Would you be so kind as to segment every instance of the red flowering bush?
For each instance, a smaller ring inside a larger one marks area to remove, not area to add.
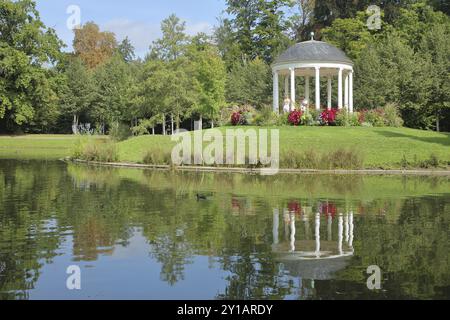
[[[240,112],[234,112],[231,117],[231,122],[233,126],[236,126],[240,124],[241,122],[241,120],[242,116]]]
[[[302,115],[303,115],[301,111],[294,110],[289,114],[288,121],[291,125],[296,126],[300,125],[302,119]]]
[[[288,211],[291,213],[300,214],[302,209],[300,205],[297,201],[293,201],[288,204]]]
[[[329,110],[323,111],[320,118],[323,126],[324,125],[331,126],[336,124],[336,119],[338,111],[337,109],[333,109]]]
[[[337,212],[337,208],[335,204],[331,203],[322,203],[319,209],[321,214],[328,216],[336,216]]]

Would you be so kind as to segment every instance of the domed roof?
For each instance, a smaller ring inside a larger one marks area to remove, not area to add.
[[[346,55],[342,50],[335,47],[325,42],[312,40],[309,41],[298,43],[294,45],[288,49],[283,53],[275,60],[275,64],[291,63],[296,62],[328,62],[341,63],[346,64],[353,65],[352,60],[346,56]]]

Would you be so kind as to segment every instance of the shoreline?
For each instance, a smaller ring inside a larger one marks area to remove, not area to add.
[[[200,166],[181,166],[159,165],[151,165],[120,162],[116,163],[112,163],[80,160],[76,159],[61,159],[61,161],[92,166],[96,166],[116,168],[141,169],[146,170],[178,171],[183,172],[199,172],[222,173],[258,174],[261,174],[261,168],[255,168],[212,167]],[[384,175],[407,176],[450,176],[450,170],[440,169],[442,170],[407,170],[395,169],[391,170],[375,169],[348,170],[344,169],[338,170],[304,169],[279,169],[277,174],[296,174],[300,175],[304,174],[327,175]]]

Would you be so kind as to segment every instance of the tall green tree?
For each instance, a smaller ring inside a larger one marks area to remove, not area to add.
[[[89,112],[90,117],[98,127],[102,129],[102,132],[105,132],[104,128],[117,122],[127,121],[127,110],[130,105],[130,100],[133,98],[129,96],[130,92],[129,90],[133,85],[135,78],[131,68],[126,62],[120,54],[116,54],[105,64],[97,68],[93,76],[95,84],[92,102]]]
[[[424,61],[430,62],[427,69],[431,82],[430,94],[428,103],[435,118],[435,129],[438,131],[450,131],[450,44],[450,23],[445,24],[440,24],[435,26],[426,33],[425,33],[419,46],[419,53],[422,57]]]
[[[285,11],[286,7],[292,6],[292,1],[288,0],[227,0],[227,12],[232,16],[231,20],[235,35],[235,40],[239,45],[242,52],[246,55],[249,60],[259,57],[263,59],[268,63],[272,62],[276,56],[280,52],[289,45],[289,39],[287,35],[289,28],[288,17]]]
[[[152,59],[159,59],[167,61],[175,60],[181,56],[184,53],[188,38],[185,32],[186,27],[186,23],[176,16],[177,15],[172,14],[166,19],[162,21],[161,25],[161,29],[163,34],[161,38],[153,42],[150,48],[151,52],[149,58]]]
[[[75,126],[73,131],[77,134],[76,126],[78,126],[80,122],[80,118],[84,119],[84,121],[88,120],[87,115],[93,100],[93,94],[95,89],[91,71],[87,68],[81,59],[70,55],[67,59],[68,61],[63,71],[65,78],[64,86],[61,91],[61,99],[62,121],[69,124],[72,119],[72,126]]]
[[[237,63],[233,66],[231,71],[228,76],[226,86],[226,98],[229,103],[245,104],[254,106],[260,108],[269,103],[272,97],[271,92],[272,88],[270,67],[262,60],[258,58],[252,61],[243,63]]]
[[[203,117],[209,119],[214,127],[214,122],[217,118],[220,110],[225,104],[226,67],[224,62],[219,54],[218,48],[204,41],[196,41],[200,38],[195,37],[189,49],[188,58],[193,64],[193,71],[192,73],[198,84],[198,90],[196,107],[195,111],[199,113],[202,125]],[[204,35],[199,36],[204,39]]]
[[[56,64],[60,58],[60,50],[63,43],[58,39],[54,30],[45,26],[41,20],[34,1],[28,0],[20,0],[16,1],[4,0],[0,2],[0,119],[0,131],[12,131],[19,128],[26,129],[25,125],[32,125],[33,120],[43,120],[36,116],[37,114],[44,115],[54,110],[58,100],[55,86],[56,82],[51,80],[55,75],[53,70],[49,66]],[[39,125],[36,121],[33,125]]]
[[[131,43],[128,37],[127,37],[119,44],[118,49],[118,51],[119,53],[126,62],[130,62],[134,60],[136,56],[135,53],[135,49]]]

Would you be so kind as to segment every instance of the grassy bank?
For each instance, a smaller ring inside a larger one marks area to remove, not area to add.
[[[287,158],[304,154],[313,153],[319,158],[325,155],[342,150],[353,151],[361,156],[364,168],[371,169],[375,168],[392,169],[397,169],[405,167],[417,167],[422,163],[427,162],[434,158],[438,160],[441,166],[446,166],[450,160],[450,134],[425,131],[402,128],[368,128],[320,127],[281,127],[280,132],[280,150],[282,163],[290,163]],[[160,154],[170,152],[174,146],[169,137],[160,137],[142,136],[119,143],[118,148],[120,161],[142,163],[147,153],[152,152]]]
[[[293,158],[298,158],[294,165],[299,166],[306,162],[315,160],[318,164],[324,161],[344,161],[358,155],[356,162],[361,162],[361,167],[368,169],[380,168],[385,169],[416,168],[428,163],[438,161],[440,167],[446,167],[450,161],[450,134],[416,130],[403,128],[373,128],[315,127],[281,127],[280,132],[280,148],[282,167],[290,167]],[[0,158],[41,159],[57,159],[72,155],[75,147],[80,140],[78,137],[67,135],[28,135],[17,137],[0,136]],[[145,158],[154,158],[150,161],[167,160],[175,144],[170,137],[156,136],[141,136],[118,143],[116,147],[119,161],[137,163],[143,163]],[[93,137],[90,141],[103,142],[108,138]],[[343,159],[328,159],[339,156]],[[224,131],[228,128],[220,128]]]
[[[0,136],[0,159],[13,159],[36,160],[53,160],[63,158],[71,155],[74,145],[79,139],[78,137],[71,135],[23,135],[19,136]],[[106,138],[94,137],[94,139],[104,139]]]

